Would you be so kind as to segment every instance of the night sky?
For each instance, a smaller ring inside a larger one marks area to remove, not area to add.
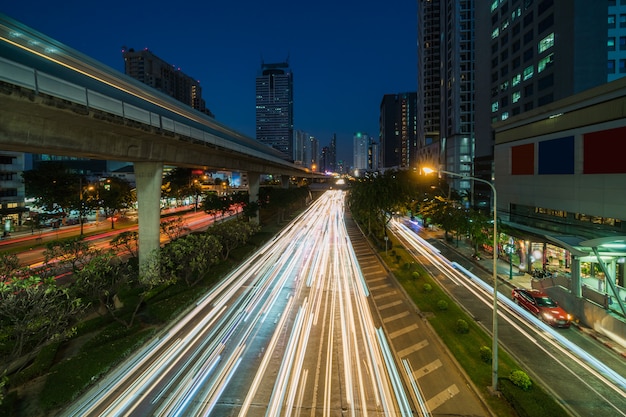
[[[221,123],[254,138],[255,134],[255,80],[263,59],[267,63],[289,61],[294,77],[294,128],[313,135],[320,141],[320,147],[328,145],[333,133],[337,134],[338,159],[352,163],[352,135],[359,130],[377,138],[380,101],[384,94],[416,91],[416,0],[323,0],[304,2],[293,0],[261,1],[257,0],[184,2],[114,0],[105,2],[65,0],[60,2],[15,0],[3,2],[1,12],[119,71],[124,72],[121,50],[123,46],[137,50],[147,48],[160,58],[178,67],[186,74],[200,81],[207,106]]]

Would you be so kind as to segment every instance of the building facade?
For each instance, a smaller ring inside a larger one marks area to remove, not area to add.
[[[22,224],[25,219],[24,216],[27,210],[25,206],[25,187],[21,174],[24,170],[24,153],[7,151],[0,151],[0,218],[2,222],[0,232],[0,236],[5,236],[5,233],[9,233],[15,230],[15,226]]]
[[[379,145],[367,134],[362,132],[358,132],[353,135],[353,172],[355,176],[361,177],[367,172],[377,171],[380,167],[378,158],[379,152]]]
[[[395,167],[400,168],[415,168],[417,164],[417,93],[412,91],[407,93],[389,94],[384,95],[380,105],[379,132],[381,154],[380,159],[382,167],[387,168]]]
[[[420,124],[418,131],[418,165],[438,166],[447,171],[470,175],[473,170],[474,146],[474,53],[475,41],[474,0],[421,0],[418,4],[418,119]],[[474,184],[466,180],[452,179],[453,187],[462,191],[469,191]]]
[[[261,69],[256,79],[256,139],[260,142],[273,147],[283,153],[285,160],[294,161],[293,146],[294,115],[293,110],[293,75],[288,62],[266,64],[262,63]]]
[[[132,48],[128,48],[124,47],[122,51],[124,62],[125,73],[131,77],[160,91],[174,98],[211,117],[214,117],[213,113],[206,107],[205,101],[202,97],[202,89],[199,81],[185,74],[178,68],[166,62],[147,49],[136,51]]]
[[[417,76],[418,126],[417,130],[418,142],[418,156],[420,165],[437,166],[441,158],[440,135],[440,111],[441,81],[440,68],[441,64],[440,37],[441,26],[439,1],[420,0],[418,3],[417,24],[417,62],[418,67]]]
[[[608,15],[607,21],[608,29],[608,37],[607,41],[608,57],[607,67],[608,75],[608,81],[612,81],[619,78],[626,76],[626,2],[615,0],[609,0]]]
[[[623,161],[626,150],[626,117],[623,110],[626,99],[626,77],[509,118],[495,124],[495,183],[498,193],[498,214],[528,253],[520,252],[520,258],[525,264],[520,269],[536,268],[551,271],[551,284],[555,282],[568,291],[560,295],[558,289],[552,289],[566,308],[587,325],[614,334],[619,330],[607,327],[611,322],[602,309],[611,309],[626,317],[626,273],[624,260],[626,253],[626,197],[624,185],[626,181],[626,165]],[[621,326],[621,335],[626,341],[625,326]]]

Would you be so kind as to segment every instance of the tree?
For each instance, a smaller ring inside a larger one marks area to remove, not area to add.
[[[222,245],[217,237],[207,233],[191,234],[171,242],[163,248],[161,255],[162,276],[167,276],[172,280],[183,279],[189,287],[193,286],[203,279],[209,271],[211,267],[219,262]]]
[[[206,193],[202,202],[202,209],[207,213],[214,216],[213,217],[215,223],[217,214],[221,211],[223,206],[223,202],[218,195],[214,191]]]
[[[478,210],[470,209],[468,219],[468,231],[474,252],[474,255],[478,255],[479,247],[490,241],[489,230],[492,230],[490,218]]]
[[[413,174],[409,171],[400,171],[390,170],[382,174],[377,173],[368,175],[353,182],[350,187],[350,192],[348,196],[348,206],[355,217],[366,223],[368,235],[379,235],[386,234],[386,227],[394,212],[408,209],[416,192],[416,180],[410,176]]]
[[[18,257],[16,254],[12,254],[5,252],[0,252],[0,281],[6,281],[10,280],[20,269],[20,262]]]
[[[229,256],[232,250],[247,243],[251,236],[258,232],[259,228],[258,226],[254,226],[248,222],[233,220],[229,221],[215,224],[208,229],[207,233],[217,237],[222,245],[222,259],[226,260]]]
[[[113,251],[97,251],[86,266],[74,274],[74,282],[71,289],[79,296],[91,302],[96,302],[100,306],[96,310],[100,315],[107,313],[111,315],[114,319],[126,325],[127,323],[118,317],[117,310],[117,306],[119,303],[119,295],[121,290],[128,287],[131,283],[131,273],[127,263],[118,262],[114,262],[116,255]]]
[[[111,245],[115,250],[117,252],[125,252],[129,253],[133,257],[138,257],[138,232],[134,231],[124,231],[114,237],[111,241]]]
[[[49,272],[49,276],[55,276],[68,271],[75,272],[81,269],[88,264],[94,253],[91,249],[89,243],[85,241],[82,237],[66,240],[58,240],[47,243],[44,252],[45,266]]]
[[[160,222],[160,227],[161,231],[167,236],[170,241],[176,240],[186,234],[190,230],[187,226],[183,217],[180,216],[176,217],[170,217]]]
[[[136,196],[131,187],[130,183],[123,179],[115,177],[110,177],[99,182],[97,194],[98,196],[98,204],[104,211],[106,217],[111,219],[111,229],[115,228],[114,222],[115,220],[114,216],[120,211],[130,208],[136,200]]]
[[[88,214],[99,209],[99,205],[100,203],[97,197],[96,188],[92,186],[87,185],[87,179],[79,175],[79,181],[78,192],[70,202],[70,209],[78,212],[80,225],[80,235],[83,236],[83,223]]]
[[[20,357],[26,352],[33,352],[45,344],[54,341],[63,340],[75,333],[73,325],[84,311],[85,307],[80,299],[72,297],[67,289],[59,288],[53,278],[43,279],[33,276],[22,279],[15,279],[9,282],[0,282],[0,353],[4,370],[8,367],[11,362]]]
[[[26,197],[33,198],[35,206],[49,213],[64,216],[71,207],[75,206],[80,194],[80,175],[70,172],[69,169],[62,164],[57,162],[42,162],[37,169],[23,172],[22,175],[24,179]]]
[[[202,187],[196,176],[194,179],[193,170],[189,168],[177,167],[168,172],[164,177],[164,197],[172,197],[180,201],[188,197],[193,196],[195,200],[195,208],[198,209],[198,201],[201,194],[202,196]]]

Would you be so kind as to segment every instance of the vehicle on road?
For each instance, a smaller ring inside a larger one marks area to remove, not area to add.
[[[560,307],[557,302],[552,299],[544,292],[537,290],[532,290],[521,288],[514,288],[512,291],[512,298],[515,303],[521,306],[536,316],[541,320],[550,325],[556,327],[569,328],[573,317]]]

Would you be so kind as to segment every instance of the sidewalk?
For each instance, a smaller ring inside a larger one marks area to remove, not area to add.
[[[451,242],[446,241],[443,231],[438,229],[432,230],[423,229],[419,232],[433,239],[437,239],[440,243],[445,244],[447,247],[463,256],[471,263],[492,274],[493,266],[493,259],[491,255],[483,252],[480,253],[481,257],[478,261],[472,257],[474,250],[465,240],[459,240],[457,244],[456,238]],[[517,287],[531,289],[532,276],[528,273],[522,272],[514,265],[512,267],[505,260],[497,259],[497,273],[500,283],[508,286],[512,289]]]
[[[459,241],[457,246],[456,240],[449,242],[446,241],[443,231],[438,229],[432,230],[421,229],[420,233],[431,239],[435,239],[449,248],[463,256],[471,263],[478,266],[482,269],[491,274],[493,269],[493,259],[490,254],[480,253],[487,256],[477,260],[472,257],[474,250],[464,241]],[[531,289],[532,285],[531,282],[533,278],[530,274],[524,272],[520,272],[514,265],[512,269],[512,279],[509,278],[510,264],[502,259],[497,259],[497,271],[501,293],[503,283],[512,289],[516,287]],[[579,330],[601,343],[621,356],[626,358],[626,347],[622,346],[614,341],[590,328],[581,325],[576,321],[572,321],[572,325]]]

